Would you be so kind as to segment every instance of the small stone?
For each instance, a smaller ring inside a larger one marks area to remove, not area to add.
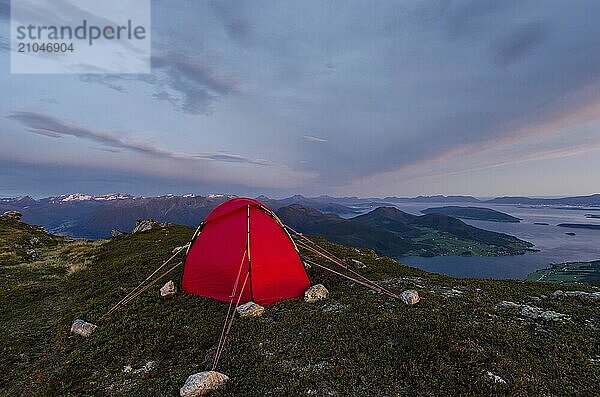
[[[71,333],[77,334],[82,336],[85,337],[89,337],[96,330],[97,326],[93,324],[80,319],[76,319],[73,323],[71,329]]]
[[[311,303],[317,302],[328,298],[329,292],[322,284],[316,284],[305,291],[304,298],[306,302]]]
[[[145,365],[135,371],[135,373],[145,373],[151,371],[157,367],[157,365],[155,361],[148,361]]]
[[[198,373],[189,376],[180,390],[180,397],[192,397],[204,395],[224,384],[229,378],[224,374],[214,371],[206,371]]]
[[[418,292],[415,290],[407,290],[402,292],[399,296],[402,301],[406,304],[409,305],[413,305],[419,302],[420,298]]]
[[[125,373],[129,373],[133,371],[133,369],[131,365],[126,365],[125,367],[124,365],[123,372]]]
[[[265,308],[262,306],[251,301],[244,304],[240,305],[237,309],[238,314],[242,317],[256,317],[261,316],[264,312]]]
[[[498,384],[506,384],[507,382],[501,377],[489,371],[487,371],[486,374],[486,378],[491,381]]]
[[[163,297],[173,295],[177,293],[177,288],[175,284],[172,280],[169,280],[160,290],[160,295]]]

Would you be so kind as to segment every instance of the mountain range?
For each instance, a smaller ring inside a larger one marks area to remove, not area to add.
[[[204,196],[193,194],[144,197],[121,193],[115,193],[104,195],[93,195],[76,193],[38,199],[27,196],[0,199],[0,212],[15,210],[23,213],[23,221],[32,224],[44,226],[47,230],[55,234],[96,239],[110,236],[112,230],[128,231],[133,228],[137,219],[154,219],[161,222],[168,222],[192,226],[199,224],[214,207],[235,196],[220,194],[213,194]],[[536,199],[521,197],[503,197],[484,201],[471,196],[421,196],[410,198],[397,197],[371,198],[319,196],[309,197],[298,195],[280,199],[259,196],[258,200],[274,210],[294,204],[318,210],[320,213],[339,215],[345,218],[352,217],[376,208],[392,204],[409,202],[470,203],[583,206],[600,206],[600,194],[594,195],[558,199]]]

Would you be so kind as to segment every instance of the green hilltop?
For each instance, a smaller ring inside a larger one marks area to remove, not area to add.
[[[367,266],[359,271],[395,292],[415,288],[422,300],[412,307],[312,267],[308,270],[312,283],[322,283],[330,290],[330,299],[310,305],[301,299],[283,301],[267,308],[262,318],[237,318],[218,369],[230,377],[229,382],[212,396],[369,396],[430,395],[598,395],[600,391],[600,304],[589,295],[555,295],[556,285],[541,282],[456,279],[409,268],[392,259],[376,255],[372,250],[347,247],[319,240],[329,250],[350,264],[354,258]],[[175,225],[107,240],[89,241],[55,237],[15,220],[0,219],[0,303],[0,396],[95,395],[128,396],[176,395],[189,374],[208,369],[228,304],[182,293],[161,299],[156,285],[130,304],[102,320],[98,318],[169,256],[173,248],[187,243],[194,229]],[[100,325],[89,339],[69,335],[71,323],[78,317]],[[593,286],[561,286],[561,290],[599,291]],[[171,277],[178,284],[183,269],[179,268]]]

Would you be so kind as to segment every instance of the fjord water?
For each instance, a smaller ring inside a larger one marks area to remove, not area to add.
[[[600,219],[585,218],[587,213],[600,214],[600,208],[576,209],[569,209],[552,207],[508,205],[489,205],[482,203],[411,203],[394,205],[399,209],[417,215],[423,215],[419,212],[426,208],[451,205],[484,207],[494,209],[522,219],[521,223],[505,223],[462,219],[464,222],[479,228],[509,234],[533,243],[539,252],[531,252],[524,255],[496,257],[459,256],[423,257],[406,257],[398,258],[405,264],[425,270],[457,277],[504,279],[524,279],[530,273],[536,270],[549,267],[553,263],[600,260],[600,230],[573,229],[555,226],[561,223],[577,223],[600,224]],[[534,223],[547,223],[550,225],[538,225]],[[567,235],[568,232],[576,234],[573,236]]]

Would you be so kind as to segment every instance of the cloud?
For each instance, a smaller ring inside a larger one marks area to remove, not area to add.
[[[180,53],[170,53],[163,55],[156,55],[152,57],[152,66],[156,76],[152,82],[157,88],[156,99],[165,99],[174,104],[182,111],[194,114],[205,113],[209,111],[210,104],[218,98],[239,93],[239,85],[235,79],[221,75],[214,70],[213,66],[203,60],[186,56]]]
[[[236,163],[246,163],[260,165],[271,165],[272,163],[267,160],[263,159],[259,159],[253,160],[240,155],[223,152],[217,153],[207,153],[193,156],[200,159],[215,161],[220,161]]]
[[[305,135],[301,137],[303,138],[303,139],[310,142],[314,142],[323,143],[328,142],[327,139],[322,138],[314,136],[306,135]]]
[[[154,55],[151,59],[153,75],[145,75],[87,74],[80,75],[81,81],[88,83],[97,83],[119,92],[124,93],[128,92],[126,84],[143,83],[153,87],[152,98],[159,101],[164,101],[170,104],[176,110],[191,114],[207,114],[211,112],[211,105],[220,98],[240,94],[239,84],[236,79],[219,74],[209,62],[174,52],[162,55]]]
[[[83,127],[67,123],[51,116],[41,113],[30,111],[13,111],[6,118],[16,121],[25,126],[26,130],[36,134],[54,138],[59,138],[65,136],[71,136],[96,142],[107,146],[114,149],[121,149],[139,153],[159,158],[173,159],[178,160],[195,160],[199,159],[235,163],[242,163],[256,165],[267,165],[271,164],[265,160],[257,160],[248,158],[240,155],[221,152],[196,155],[191,154],[174,152],[163,148],[158,147],[148,142],[140,140],[127,139],[120,134],[115,132],[105,131],[96,131]]]
[[[241,16],[240,6],[243,5],[238,2],[223,0],[216,1],[210,1],[210,6],[223,25],[229,38],[235,42],[245,46],[250,45],[253,41],[254,29],[250,20]]]
[[[547,39],[551,29],[548,24],[541,22],[530,22],[520,26],[516,29],[493,43],[492,48],[494,52],[494,57],[497,63],[502,66],[509,65],[516,62],[530,53],[538,46],[542,44]]]
[[[503,164],[522,164],[513,179],[514,186],[527,185],[526,171],[538,162],[518,162],[553,148],[535,146],[535,141],[572,140],[566,148],[584,142],[576,132],[587,119],[594,121],[600,105],[582,109],[600,99],[600,52],[595,51],[600,25],[590,16],[600,13],[600,2],[589,1],[577,8],[561,2],[507,0],[499,2],[477,0],[380,2],[349,1],[342,13],[339,7],[316,2],[273,2],[256,7],[230,1],[200,2],[173,0],[176,5],[153,2],[153,71],[151,75],[82,77],[88,82],[106,85],[112,90],[86,86],[68,75],[26,80],[6,73],[3,82],[10,90],[0,104],[2,111],[40,104],[36,101],[51,91],[60,103],[51,108],[67,115],[75,109],[81,114],[80,126],[92,126],[99,108],[106,109],[110,100],[111,123],[139,132],[161,127],[170,146],[200,148],[186,155],[207,166],[239,168],[238,164],[261,165],[266,157],[274,164],[260,169],[264,172],[287,166],[293,171],[313,175],[302,188],[304,192],[325,193],[335,191],[368,195],[376,188],[392,194],[402,191],[406,179],[465,169],[470,170],[500,164],[486,175],[492,181],[496,172],[514,168]],[[140,146],[123,134],[115,134],[118,142],[106,143],[107,137],[84,138],[121,151],[148,150],[147,146],[123,149],[122,144]],[[48,128],[36,128],[35,132],[50,137],[42,142],[65,135]],[[560,172],[548,159],[559,152],[539,156],[551,166],[548,172]],[[438,187],[424,177],[422,191]],[[379,185],[355,183],[371,177]],[[469,172],[463,174],[458,176],[466,186]],[[581,150],[568,159],[575,163],[574,157],[587,155]],[[82,101],[78,94],[94,92]],[[581,172],[573,171],[585,186]],[[253,158],[235,153],[256,153]],[[189,117],[208,114],[212,117]]]
[[[125,80],[126,79],[118,75],[104,74],[80,74],[80,80],[87,83],[95,83],[103,85],[111,89],[122,93],[126,92],[124,86],[117,83],[119,81]]]

